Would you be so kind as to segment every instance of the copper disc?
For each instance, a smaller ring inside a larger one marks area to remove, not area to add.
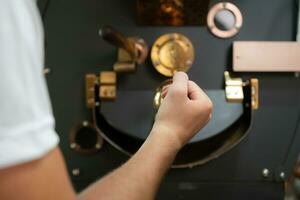
[[[152,62],[156,70],[163,75],[169,77],[173,76],[174,72],[181,71],[187,72],[193,64],[194,60],[194,49],[192,44],[189,39],[182,35],[177,33],[172,34],[166,34],[158,38],[155,42],[152,48],[151,52],[151,56]]]
[[[208,28],[211,32],[211,33],[220,38],[228,38],[232,37],[238,33],[242,26],[243,22],[242,14],[241,13],[237,6],[234,5],[234,4],[227,2],[220,2],[222,3],[218,3],[211,8],[208,14],[207,18],[207,22]],[[214,19],[217,13],[222,10],[226,10],[231,12],[233,15],[235,19],[235,23],[233,27],[231,29],[227,30],[222,30],[217,27],[215,23]]]

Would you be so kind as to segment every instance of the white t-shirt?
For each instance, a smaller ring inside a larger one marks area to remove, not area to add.
[[[3,168],[30,161],[40,158],[56,146],[59,140],[57,135],[54,130],[54,121],[45,80],[42,71],[44,64],[44,43],[42,25],[41,21],[35,0],[0,0],[0,168]]]

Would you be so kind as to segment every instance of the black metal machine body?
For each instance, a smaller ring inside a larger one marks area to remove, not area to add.
[[[64,154],[75,189],[80,190],[98,178],[125,162],[129,157],[106,142],[96,154],[88,155],[79,154],[70,148],[69,134],[75,125],[85,120],[92,121],[91,112],[85,107],[85,99],[84,76],[88,73],[98,73],[105,70],[111,70],[116,58],[116,49],[100,38],[98,32],[102,26],[109,24],[114,26],[127,35],[132,36],[140,36],[149,44],[153,44],[156,39],[163,34],[173,32],[184,34],[192,41],[195,49],[195,62],[188,73],[191,79],[195,80],[201,87],[208,91],[212,97],[224,88],[223,72],[231,69],[232,63],[231,46],[233,41],[244,40],[251,40],[288,41],[295,40],[297,15],[296,2],[292,0],[255,1],[238,0],[234,2],[240,9],[243,14],[244,24],[239,34],[230,39],[224,40],[214,37],[205,26],[181,26],[177,27],[163,26],[140,26],[136,19],[136,0],[92,0],[88,1],[74,0],[56,0],[46,1],[40,0],[40,5],[44,21],[46,45],[46,66],[52,70],[47,76],[48,84],[57,125],[56,129],[61,139],[60,146]],[[258,78],[260,82],[260,108],[254,111],[248,110],[242,107],[246,122],[242,130],[247,133],[239,143],[224,153],[207,162],[189,168],[171,169],[164,179],[156,199],[279,199],[283,199],[284,187],[284,181],[290,175],[300,149],[300,79],[293,73],[237,73],[242,79]],[[133,128],[122,120],[128,111],[121,108],[129,102],[128,97],[143,95],[146,100],[165,78],[157,73],[148,59],[144,65],[138,67],[135,73],[118,77],[118,90],[119,98],[113,103],[109,102],[104,103],[97,120],[112,119],[121,127],[142,133],[139,137],[143,138],[151,126],[150,119]],[[187,153],[179,155],[179,163],[188,158],[195,156],[187,148]],[[197,145],[188,147],[201,155],[202,147]],[[216,100],[216,104],[221,105],[215,114],[222,114],[224,106]],[[114,130],[108,128],[100,122],[100,128],[108,132]],[[132,143],[127,150],[134,151],[139,146],[134,147]],[[241,116],[233,116],[229,112],[229,117],[238,118]],[[210,1],[211,6],[218,1]],[[154,110],[147,110],[154,113]],[[212,143],[208,142],[207,147]]]

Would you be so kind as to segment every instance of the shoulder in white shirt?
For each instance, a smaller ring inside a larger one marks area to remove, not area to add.
[[[44,46],[42,25],[35,1],[31,0],[0,0],[0,168],[8,167],[30,161],[40,158],[47,153],[57,145],[59,139],[54,130],[54,121],[50,102],[45,80],[42,71],[44,63]]]

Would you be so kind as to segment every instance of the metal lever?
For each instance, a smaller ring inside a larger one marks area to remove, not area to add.
[[[110,26],[104,26],[99,33],[102,38],[111,44],[123,49],[127,51],[130,56],[131,56],[132,60],[135,60],[137,56],[137,50],[135,44],[136,43],[131,40],[128,40],[124,35],[115,29]]]

